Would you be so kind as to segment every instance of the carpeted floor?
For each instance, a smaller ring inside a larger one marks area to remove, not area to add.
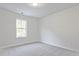
[[[48,45],[43,43],[36,43],[32,44],[20,46],[15,47],[11,48],[7,48],[0,51],[0,56],[79,56],[79,53],[77,52],[75,52],[61,48],[53,46]]]

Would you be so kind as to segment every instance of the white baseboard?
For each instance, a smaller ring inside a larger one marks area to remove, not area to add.
[[[34,41],[36,42],[24,43],[19,44],[21,43],[17,44],[13,44],[5,46],[0,47],[0,50],[7,48],[10,48],[20,46],[26,45],[30,44],[39,43],[39,41]]]
[[[52,46],[59,47],[63,49],[69,50],[75,52],[79,52],[79,51],[74,49],[63,47],[59,45],[54,44],[50,44],[46,42],[41,41],[41,43],[48,44],[46,45]]]

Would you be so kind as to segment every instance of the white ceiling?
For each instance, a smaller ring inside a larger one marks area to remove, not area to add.
[[[50,14],[52,14],[56,12],[62,11],[62,10],[76,6],[78,6],[79,4],[77,3],[41,3],[40,6],[36,7],[30,6],[30,4],[28,3],[0,3],[0,7],[11,11],[14,12],[18,13],[23,12],[24,14],[24,15],[28,16],[39,17],[40,18],[46,16]]]

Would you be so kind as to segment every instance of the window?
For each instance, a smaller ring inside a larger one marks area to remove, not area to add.
[[[26,37],[26,21],[24,20],[17,19],[16,22],[16,38]]]

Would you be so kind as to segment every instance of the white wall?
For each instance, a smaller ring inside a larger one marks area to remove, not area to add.
[[[41,32],[40,30],[41,34],[41,38],[42,42],[52,45],[58,46],[61,47],[68,49],[74,50],[75,51],[79,51],[79,6],[76,6],[78,7],[74,7],[69,9],[63,10],[65,11],[58,12],[54,14],[52,14],[40,20],[40,26],[41,24],[40,28]]]
[[[39,36],[38,32],[39,34],[38,25],[38,19],[36,18],[23,16],[23,19],[27,21],[28,25],[27,23],[27,28],[29,28],[25,31],[27,31],[27,37],[25,38],[20,39],[16,39],[16,20],[17,18],[21,19],[20,18],[18,15],[18,14],[10,12],[6,10],[2,9],[0,9],[0,48],[3,47],[5,47],[13,45],[14,47],[14,45],[18,45],[28,43],[39,41]]]

